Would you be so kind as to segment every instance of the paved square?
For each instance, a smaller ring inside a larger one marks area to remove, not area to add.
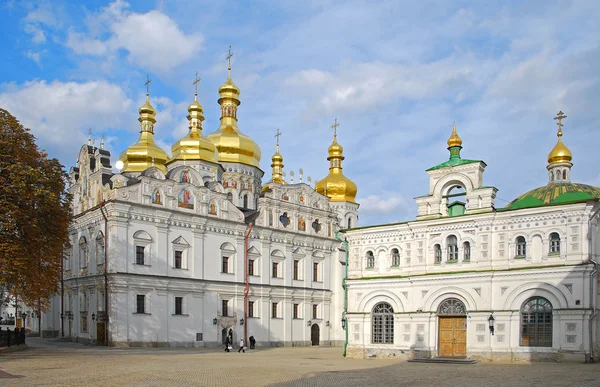
[[[397,360],[358,360],[341,358],[341,348],[284,348],[262,349],[242,353],[200,349],[119,349],[99,347],[90,347],[69,343],[57,343],[39,339],[27,339],[31,349],[2,354],[0,358],[0,377],[2,385],[15,386],[270,386],[451,386],[545,386],[600,386],[600,365],[574,364],[565,363],[452,365],[444,364],[422,364],[402,362]]]

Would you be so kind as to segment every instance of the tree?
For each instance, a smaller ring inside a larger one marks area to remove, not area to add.
[[[13,116],[7,111],[0,108],[0,287],[4,289],[6,294],[11,295],[28,305],[46,310],[49,305],[49,298],[57,291],[60,278],[61,262],[69,242],[68,230],[71,219],[71,197],[65,190],[67,175],[62,166],[56,158],[49,159],[47,154],[37,147],[34,136]]]

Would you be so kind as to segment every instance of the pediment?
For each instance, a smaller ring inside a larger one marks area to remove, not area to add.
[[[172,243],[173,244],[184,246],[190,247],[189,246],[191,245],[181,236],[177,237]]]

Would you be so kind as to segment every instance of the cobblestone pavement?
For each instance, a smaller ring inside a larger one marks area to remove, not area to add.
[[[456,386],[545,386],[600,387],[600,365],[557,363],[519,364],[486,364],[464,365],[408,363],[395,360],[357,360],[341,358],[341,348],[290,348],[260,349],[243,353],[201,349],[119,349],[99,347],[91,347],[70,343],[60,343],[28,338],[29,349],[0,355],[0,384],[4,386],[280,386],[285,387],[308,386]]]

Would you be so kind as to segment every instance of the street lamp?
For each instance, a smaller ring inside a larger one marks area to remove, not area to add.
[[[95,313],[92,313],[92,319],[94,322],[96,317]]]
[[[330,322],[328,321],[326,321],[326,327],[330,327]]]
[[[217,318],[214,318],[213,321],[213,325],[217,325]]]
[[[244,324],[244,320],[242,317],[239,322],[240,322],[240,326],[243,326]]]
[[[494,323],[495,319],[492,314],[488,317],[489,329],[492,335],[494,335]]]
[[[311,326],[312,325],[312,321],[310,320],[307,321],[307,326]]]

